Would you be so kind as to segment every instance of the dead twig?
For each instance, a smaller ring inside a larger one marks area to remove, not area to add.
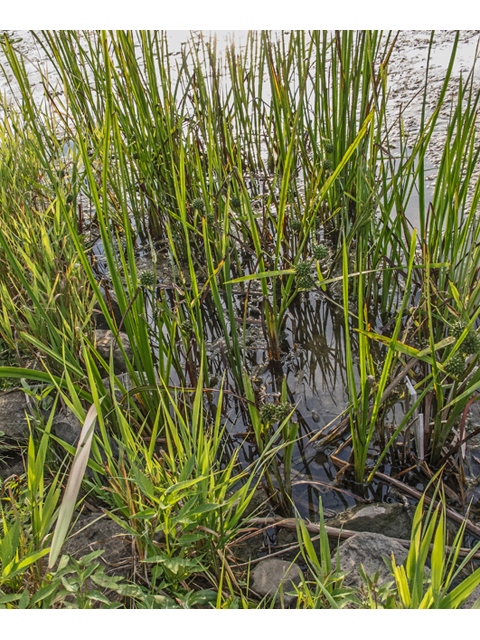
[[[416,490],[397,479],[388,476],[382,473],[377,471],[375,477],[394,486],[398,489],[419,500],[422,498],[422,493]],[[455,511],[449,507],[446,507],[446,514],[450,519],[459,524],[466,522],[466,529],[480,538],[480,527],[474,524],[472,521],[465,517],[463,517]],[[428,505],[433,501],[428,496],[424,496],[425,503]],[[435,505],[436,507],[439,503],[437,501]]]
[[[249,520],[249,524],[256,524],[260,526],[278,526],[289,529],[297,529],[297,523],[295,519],[291,518],[287,519],[283,519],[279,517],[267,517],[265,518],[253,518]],[[345,540],[359,533],[358,531],[354,531],[332,527],[325,525],[326,532],[329,537],[339,539]],[[319,524],[313,524],[303,521],[308,532],[317,534],[319,531]],[[408,549],[410,548],[411,541],[397,538],[390,538]],[[471,549],[461,547],[459,551],[459,557],[465,557],[471,553]],[[472,559],[476,559],[480,560],[480,550],[472,555]],[[449,554],[452,550],[451,546],[445,545],[445,551]],[[431,551],[434,545],[430,545]]]

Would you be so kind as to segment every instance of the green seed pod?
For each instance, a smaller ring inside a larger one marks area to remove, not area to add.
[[[186,319],[179,324],[181,332],[187,335],[191,334],[193,330],[193,325],[190,319]]]
[[[326,142],[325,145],[325,152],[328,154],[332,154],[334,150],[334,146],[332,142]]]
[[[290,225],[292,230],[296,232],[298,232],[302,229],[302,225],[301,221],[297,218],[293,218],[295,219],[292,219]]]
[[[287,417],[291,412],[294,406],[287,402],[283,402],[276,406],[276,414],[275,416],[277,421],[281,422],[287,418]]]
[[[192,208],[198,210],[199,212],[203,212],[205,208],[205,206],[201,198],[196,198],[192,203]]]
[[[456,321],[452,326],[450,329],[449,334],[456,338],[456,339],[460,338],[460,337],[464,330],[467,325],[467,323],[463,321]]]
[[[324,245],[320,244],[316,244],[313,248],[313,255],[315,259],[319,261],[324,259],[328,257],[329,253],[328,248]]]
[[[298,278],[297,285],[297,289],[300,290],[310,290],[315,285],[310,277],[311,276],[302,276]]]
[[[457,353],[452,356],[445,366],[445,369],[449,375],[459,377],[457,376],[461,376],[465,369],[465,359],[461,353]]]
[[[215,217],[214,214],[209,212],[206,216],[206,220],[208,225],[214,225],[215,221]]]
[[[463,352],[468,355],[472,355],[475,354],[480,353],[480,337],[476,331],[470,330],[462,343],[461,348]]]
[[[309,261],[300,261],[296,264],[295,268],[296,276],[300,278],[301,277],[309,276],[311,268],[311,262]]]
[[[230,204],[232,208],[237,209],[241,207],[241,201],[239,197],[235,196],[233,196],[230,201]]]
[[[263,423],[268,424],[275,422],[276,418],[276,405],[269,403],[264,403],[261,408],[261,419]]]
[[[327,159],[326,158],[323,162],[323,170],[327,172],[332,171],[333,167],[333,163],[331,160]]]
[[[66,203],[69,204],[71,204],[72,203],[74,198],[73,194],[69,194],[66,199]]]
[[[153,287],[156,283],[156,278],[153,272],[149,271],[145,271],[140,274],[140,286],[144,288],[148,288]]]

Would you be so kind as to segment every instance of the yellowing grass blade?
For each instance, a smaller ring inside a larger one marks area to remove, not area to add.
[[[88,461],[93,438],[95,421],[97,417],[97,408],[92,404],[87,414],[80,436],[75,456],[62,503],[60,509],[57,522],[54,533],[49,559],[49,568],[53,567],[57,559],[65,539],[75,506],[78,494]]]

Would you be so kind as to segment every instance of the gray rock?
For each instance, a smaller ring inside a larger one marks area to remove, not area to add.
[[[123,373],[118,375],[117,376],[120,384],[125,388],[127,392],[134,388],[128,373]],[[115,382],[115,396],[118,402],[120,402],[124,395],[123,393]],[[107,391],[110,391],[110,380],[108,377],[101,379]],[[155,372],[156,383],[160,383],[160,379],[159,375]],[[140,374],[137,372],[134,373],[138,376],[140,380]]]
[[[2,459],[0,461],[0,479],[4,481],[11,476],[21,476],[25,474],[25,467],[22,459],[15,458],[14,460]]]
[[[125,388],[128,393],[133,387],[128,373],[122,373],[117,375],[120,384]],[[115,382],[115,397],[118,403],[121,401],[124,395]],[[107,392],[110,392],[110,381],[109,377],[101,379],[104,385]]]
[[[0,395],[0,431],[4,433],[5,437],[18,441],[26,440],[29,436],[29,431],[28,422],[26,416],[26,412],[30,414],[24,391],[13,391],[4,393]]]
[[[82,423],[68,407],[59,411],[54,418],[52,422],[52,433],[57,437],[61,439],[70,445],[76,447],[79,439],[82,428]]]
[[[65,408],[57,413],[52,422],[52,434],[74,447],[78,447],[77,446],[83,426],[81,422],[69,408]],[[113,438],[109,438],[113,456],[116,458],[118,457],[118,446]],[[94,473],[88,466],[86,470],[86,475],[90,478],[94,478]],[[95,433],[100,436],[100,431],[98,421],[95,422]],[[100,453],[104,462],[107,461],[107,457],[100,446]],[[92,451],[89,456],[91,460],[95,460]]]
[[[108,364],[110,357],[110,350],[113,342],[115,342],[113,353],[114,368],[116,373],[127,371],[127,366],[117,341],[116,343],[114,333],[109,330],[98,329],[94,331],[95,337],[95,346],[98,352]],[[133,360],[133,351],[128,339],[128,335],[120,331],[119,338],[123,346],[128,360]]]
[[[105,293],[101,294],[103,299],[112,316],[113,316],[118,328],[123,317],[117,299],[113,291],[109,291],[109,295],[110,301],[107,297]],[[93,308],[94,318],[96,329],[109,330],[109,326],[97,300]]]
[[[280,606],[282,602],[280,591],[283,591],[283,602],[285,608],[289,607],[294,601],[296,596],[290,596],[285,594],[293,590],[293,585],[298,585],[301,580],[300,572],[297,564],[288,562],[274,558],[261,560],[252,572],[253,588],[256,593],[262,597],[267,596],[272,597],[277,592],[275,603],[276,607]],[[278,589],[282,586],[282,589]]]
[[[80,516],[74,526],[68,538],[62,548],[61,554],[66,554],[78,559],[98,549],[104,550],[100,560],[105,568],[105,573],[125,576],[129,574],[131,557],[131,542],[125,529],[107,517],[102,517],[102,513],[89,516]]]
[[[102,513],[90,516],[80,516],[63,546],[60,555],[68,555],[78,560],[92,552],[100,549],[104,550],[102,555],[94,561],[100,563],[106,575],[120,576],[125,579],[130,576],[132,567],[132,549],[131,542],[127,533],[121,526],[106,517],[101,518]],[[122,598],[118,594],[107,589],[100,589],[111,601],[117,601]],[[86,585],[89,590],[99,589],[89,578]]]
[[[411,536],[411,532],[412,520],[411,515],[404,505],[399,503],[384,503],[382,504],[360,505],[339,514],[333,518],[328,520],[328,525],[333,527],[342,528],[348,530],[369,532],[382,534],[389,537],[409,540]]]
[[[367,575],[372,576],[380,569],[379,583],[386,581],[394,580],[389,571],[383,559],[384,556],[390,560],[393,552],[395,558],[395,562],[397,566],[403,563],[408,556],[408,550],[399,543],[381,534],[363,532],[355,535],[348,539],[339,547],[340,557],[340,570],[344,573],[348,573],[344,581],[345,586],[360,587],[364,584],[358,572],[358,568],[361,563]]]

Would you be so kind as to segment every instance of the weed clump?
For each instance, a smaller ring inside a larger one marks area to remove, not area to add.
[[[293,408],[293,404],[292,406],[289,402],[283,402],[276,406],[276,421],[277,419],[280,423],[281,422],[286,419],[291,412]]]
[[[291,412],[294,406],[287,402],[283,402],[279,404],[267,403],[263,404],[261,408],[261,417],[262,421],[266,424],[271,424],[275,422],[282,422]]]
[[[261,416],[262,422],[266,424],[270,424],[276,421],[276,405],[271,403],[264,403],[261,408]]]

